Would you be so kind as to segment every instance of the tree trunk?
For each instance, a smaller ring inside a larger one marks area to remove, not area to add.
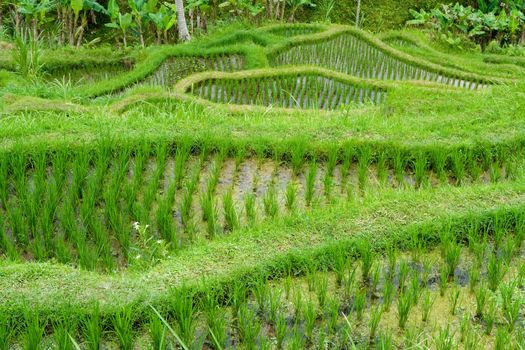
[[[144,36],[143,33],[142,22],[139,16],[137,19],[137,27],[138,29],[141,46],[143,49],[145,46]]]
[[[359,29],[360,11],[361,11],[361,0],[357,0],[357,4],[356,17],[356,29]]]
[[[185,17],[184,9],[183,0],[175,0],[177,15],[177,19],[178,31],[179,39],[183,41],[187,41],[191,40],[191,37],[188,31],[188,30]]]

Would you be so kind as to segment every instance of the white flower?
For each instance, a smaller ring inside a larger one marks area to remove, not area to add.
[[[141,258],[141,256],[139,253],[135,258],[136,260],[137,258],[137,260]]]
[[[157,240],[156,243],[158,244],[162,244],[163,242],[163,240]]]
[[[133,222],[132,225],[133,228],[138,231],[140,227],[140,223],[138,222]]]

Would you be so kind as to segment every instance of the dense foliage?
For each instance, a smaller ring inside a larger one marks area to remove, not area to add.
[[[484,48],[493,41],[501,46],[516,44],[523,44],[525,40],[525,2],[519,0],[503,2],[479,0],[478,9],[457,3],[453,5],[442,5],[428,12],[423,9],[419,12],[412,10],[413,20],[408,21],[407,24],[414,25],[423,25],[440,34],[449,44],[459,46],[462,39],[466,38],[479,44]]]

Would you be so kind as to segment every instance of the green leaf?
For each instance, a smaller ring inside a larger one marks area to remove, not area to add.
[[[70,5],[70,6],[74,13],[75,17],[79,17],[78,16],[80,12],[83,8],[84,2],[83,0],[71,0]]]

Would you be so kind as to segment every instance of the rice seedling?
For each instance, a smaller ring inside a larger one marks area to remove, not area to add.
[[[370,286],[370,290],[371,294],[374,294],[376,291],[380,280],[381,274],[380,276],[382,265],[381,267],[380,261],[379,263],[374,265],[372,272],[372,276]]]
[[[291,152],[291,161],[293,173],[294,176],[296,176],[300,173],[304,160],[306,152],[306,146],[307,146],[305,142],[301,140],[299,140],[291,144],[292,149]]]
[[[287,347],[291,350],[297,350],[304,349],[305,347],[305,340],[302,333],[299,329],[298,325],[296,324],[293,329],[292,336],[290,342],[289,342]]]
[[[383,333],[379,334],[378,339],[376,345],[376,349],[379,350],[390,350],[395,348],[394,345],[392,334],[389,332],[381,332]]]
[[[322,310],[325,306],[326,300],[327,300],[328,290],[328,280],[327,275],[326,273],[322,273],[316,280],[316,294],[319,306]]]
[[[3,313],[0,317],[0,350],[10,350],[10,345],[14,338],[16,328],[12,321]]]
[[[409,292],[412,296],[412,302],[415,306],[419,303],[419,299],[421,294],[421,284],[419,278],[419,276],[416,270],[412,270],[412,271],[409,288]]]
[[[424,248],[424,243],[420,236],[420,234],[418,230],[412,230],[410,234],[410,242],[411,248],[412,258],[414,262],[419,262],[423,252]]]
[[[394,298],[395,291],[395,287],[393,281],[390,279],[386,279],[385,282],[383,289],[383,299],[382,304],[385,311],[389,311]]]
[[[255,194],[251,193],[249,193],[244,196],[244,207],[247,219],[247,221],[251,224],[252,224],[256,221],[257,213],[255,204],[256,198]]]
[[[248,349],[256,349],[256,341],[261,329],[261,326],[256,317],[255,313],[246,305],[242,305],[239,310],[238,319],[238,327],[239,337],[244,346]]]
[[[308,207],[310,207],[315,194],[315,185],[317,170],[317,163],[315,159],[311,161],[310,165],[309,170],[306,176],[306,177],[305,200]]]
[[[150,344],[152,348],[156,350],[160,350],[165,349],[167,344],[166,333],[166,327],[156,313],[152,311],[149,316],[148,329],[150,340]]]
[[[194,342],[196,325],[194,303],[193,292],[187,286],[173,291],[171,299],[171,306],[173,310],[174,317],[177,323],[178,334],[179,334],[182,341],[189,346]]]
[[[397,253],[397,248],[394,243],[389,243],[386,249],[387,264],[388,266],[388,272],[387,279],[393,279],[395,274],[397,262],[398,252]]]
[[[73,344],[70,337],[75,334],[77,330],[77,324],[70,319],[66,320],[67,319],[63,319],[53,323],[53,336],[54,344],[58,349],[69,350],[73,350]]]
[[[450,329],[450,325],[445,326],[447,327],[442,328],[439,330],[437,335],[434,339],[435,345],[436,345],[436,349],[441,350],[452,350],[457,348],[457,346],[454,339],[454,335],[452,331]]]
[[[332,192],[333,180],[333,175],[331,175],[327,172],[324,177],[323,181],[324,191],[325,197],[328,199],[326,200],[330,200]]]
[[[261,276],[255,279],[252,288],[252,292],[255,297],[257,304],[259,313],[264,314],[267,312],[269,302],[270,292],[269,287],[265,279]]]
[[[430,349],[431,347],[430,343],[433,339],[424,331],[419,330],[415,327],[410,327],[405,330],[404,335],[404,339],[403,344],[405,348],[415,348]]]
[[[133,349],[134,338],[133,335],[133,309],[131,306],[127,306],[120,309],[115,315],[113,319],[113,327],[119,343],[120,349],[125,350],[129,350]]]
[[[496,322],[496,304],[493,298],[489,298],[487,301],[486,312],[485,310],[483,318],[485,322],[485,334],[488,335],[491,333],[493,327],[495,322]]]
[[[318,331],[317,338],[317,348],[322,349],[326,347],[327,340],[327,336],[324,330],[322,329]]]
[[[268,296],[268,321],[272,324],[276,322],[277,317],[279,309],[282,303],[281,297],[282,293],[283,292],[279,289],[274,289],[269,291]]]
[[[510,334],[514,331],[515,325],[520,313],[520,311],[522,304],[522,299],[519,297],[511,301],[510,301],[506,307],[503,307],[503,317],[507,325],[507,329]]]
[[[506,272],[507,268],[504,264],[504,262],[498,258],[495,254],[491,254],[488,261],[487,270],[487,276],[488,286],[491,291],[496,291]]]
[[[330,298],[325,304],[326,312],[328,315],[327,319],[328,333],[331,334],[335,334],[337,330],[337,327],[339,316],[340,301],[336,298]]]
[[[223,206],[225,222],[225,231],[231,231],[237,229],[239,226],[239,220],[237,212],[234,203],[233,197],[232,190],[228,190],[223,197]]]
[[[362,319],[366,304],[366,289],[360,289],[355,293],[354,300],[354,309],[356,313],[356,316],[357,320],[361,321]]]
[[[24,349],[29,350],[36,350],[43,349],[42,344],[45,328],[45,324],[42,323],[37,312],[31,312],[28,310],[26,310],[24,316]]]
[[[413,167],[414,167],[416,182],[416,187],[421,187],[427,184],[428,183],[427,170],[428,165],[428,161],[426,153],[422,152],[419,152],[416,156]]]
[[[189,350],[189,348],[185,343],[173,329],[160,313],[152,306],[150,304],[150,307],[158,318],[161,320],[164,325],[175,339],[176,339],[178,343],[182,348],[184,350]]]
[[[369,241],[365,239],[362,239],[357,242],[357,248],[361,261],[362,279],[364,283],[368,282],[370,277],[370,272],[372,268],[374,261],[374,252],[372,251],[372,247]]]
[[[349,270],[344,279],[342,283],[343,287],[343,296],[345,300],[349,300],[351,297],[354,290],[355,284],[355,278],[356,270],[354,267],[353,269],[349,269]]]
[[[367,180],[367,173],[369,168],[372,161],[372,151],[369,147],[365,147],[361,149],[361,151],[358,156],[358,179],[359,185],[361,189],[365,187]]]
[[[510,236],[507,236],[503,242],[500,249],[502,257],[506,265],[509,265],[517,249],[514,237]]]
[[[332,268],[335,273],[336,277],[336,284],[340,287],[341,287],[344,279],[347,265],[347,261],[344,250],[340,249],[339,249],[334,252],[334,256]]]
[[[469,289],[472,294],[479,283],[480,279],[480,272],[479,268],[477,264],[474,264],[470,269],[468,273],[469,279]]]
[[[274,326],[275,328],[276,339],[277,343],[277,348],[282,350],[283,346],[284,340],[285,339],[288,328],[287,322],[285,317],[284,314],[280,313],[276,319]]]
[[[482,285],[476,289],[475,293],[476,307],[476,311],[475,316],[478,318],[482,318],[484,314],[485,302],[487,301],[488,293],[486,288]]]
[[[429,319],[431,311],[436,299],[436,297],[432,298],[431,294],[429,291],[425,291],[424,294],[422,304],[422,321],[426,323]]]
[[[103,334],[100,317],[100,312],[99,305],[95,304],[92,308],[90,315],[85,316],[82,321],[83,336],[86,341],[88,350],[98,350],[101,348],[102,332]]]
[[[447,267],[447,273],[450,280],[454,275],[455,271],[460,261],[461,249],[460,245],[456,243],[456,241],[448,234],[444,234],[441,239],[441,243],[442,247],[444,261]]]
[[[450,306],[450,311],[451,315],[455,315],[456,313],[458,303],[460,295],[460,290],[458,286],[456,285],[455,284],[449,296]]]
[[[502,327],[498,327],[496,331],[495,343],[494,348],[497,350],[507,350],[512,348],[511,343],[511,338],[509,333],[506,329]]]
[[[293,300],[294,316],[296,320],[299,320],[303,311],[303,297],[300,289],[295,289],[293,296]]]
[[[370,316],[370,319],[368,325],[370,330],[369,335],[370,340],[374,339],[382,317],[383,310],[379,305],[372,309]]]
[[[293,181],[290,181],[287,186],[286,188],[285,195],[285,205],[286,209],[290,212],[294,211],[296,207],[297,195],[297,189]]]
[[[399,291],[401,291],[405,290],[406,281],[407,281],[410,272],[410,268],[407,261],[402,259],[399,265],[398,286]]]
[[[314,303],[311,301],[307,301],[304,305],[303,311],[304,327],[305,334],[308,340],[311,341],[313,340],[313,333],[315,325],[315,323],[317,319],[317,312]]]
[[[479,349],[480,344],[481,342],[481,338],[477,331],[471,328],[469,332],[466,335],[464,341],[464,346],[465,350],[472,350]]]
[[[447,160],[448,157],[446,152],[441,149],[437,149],[433,152],[432,159],[433,168],[437,175],[440,181],[440,182],[445,183],[447,180],[446,168]]]
[[[274,187],[270,186],[265,194],[263,198],[264,209],[265,213],[268,218],[273,218],[278,214],[279,208],[278,202],[277,199],[277,195]]]
[[[446,288],[447,288],[447,284],[449,280],[449,268],[445,265],[441,265],[439,278],[439,284],[440,296],[444,296]]]
[[[405,329],[406,324],[408,320],[409,313],[412,306],[412,297],[410,293],[406,292],[402,292],[399,296],[397,303],[398,320],[398,324],[401,329]]]
[[[235,282],[232,287],[230,300],[232,307],[232,316],[235,321],[238,317],[238,312],[241,306],[245,303],[246,299],[246,294],[247,292],[246,287],[243,283],[239,282]]]

